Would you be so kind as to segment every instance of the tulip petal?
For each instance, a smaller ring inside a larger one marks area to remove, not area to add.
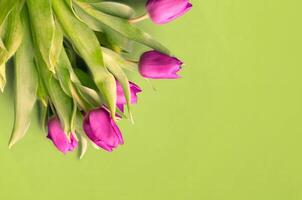
[[[109,152],[113,152],[111,151],[114,150],[103,141],[98,141],[94,143],[96,144],[96,145],[100,147]]]
[[[122,85],[118,82],[120,81],[116,81],[117,89],[117,106],[123,113],[124,111],[124,105],[128,103],[127,102]],[[138,93],[142,92],[141,88],[137,85],[132,82],[129,82],[130,90],[131,100],[131,104],[136,104],[137,102],[137,93]]]

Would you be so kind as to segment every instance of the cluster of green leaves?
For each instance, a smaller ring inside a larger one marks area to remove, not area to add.
[[[4,90],[6,82],[5,66],[8,60],[13,57],[14,65],[15,121],[9,145],[10,147],[20,140],[25,134],[29,126],[31,113],[36,102],[40,104],[41,122],[44,129],[45,123],[50,116],[55,115],[60,119],[63,128],[68,136],[72,132],[77,133],[82,145],[82,155],[87,144],[82,128],[82,113],[105,104],[110,110],[113,120],[117,112],[123,117],[127,117],[116,108],[116,79],[121,83],[127,102],[128,111],[131,117],[130,106],[131,98],[128,78],[124,70],[136,70],[136,64],[123,58],[123,52],[132,53],[129,47],[134,42],[139,43],[164,53],[169,54],[168,50],[149,35],[130,23],[129,19],[133,17],[135,11],[130,7],[120,3],[94,0],[0,0],[0,7],[0,90]]]

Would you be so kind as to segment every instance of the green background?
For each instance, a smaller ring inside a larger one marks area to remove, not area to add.
[[[62,199],[149,200],[162,199],[185,200],[302,200],[302,164],[301,160],[302,144],[302,55],[301,1],[295,0],[256,0],[252,1],[232,0],[217,1],[213,0],[193,0],[194,7],[192,11],[178,20],[163,26],[158,26],[147,21],[143,23],[144,27],[167,46],[186,63],[182,73],[183,79],[168,81],[150,81],[157,91],[154,91],[146,81],[138,81],[145,91],[139,96],[139,103],[134,109],[135,125],[125,121],[120,124],[126,144],[111,154],[90,148],[83,160],[79,161],[75,153],[64,156],[55,149],[39,128],[35,116],[29,134],[10,151],[7,147],[13,120],[12,92],[8,90],[0,98],[1,127],[0,142],[0,199],[6,200],[35,199]]]

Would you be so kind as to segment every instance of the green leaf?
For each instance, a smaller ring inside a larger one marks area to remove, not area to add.
[[[46,132],[46,126],[48,114],[48,105],[41,102],[40,101],[38,105],[39,105],[38,109],[39,107],[39,119],[40,125],[42,128],[43,132]]]
[[[112,65],[111,64],[113,61],[114,63],[113,65],[117,65],[121,68],[125,69],[129,71],[134,71],[132,72],[138,71],[138,68],[137,63],[132,62],[124,59],[121,55],[116,53],[116,52],[109,50],[111,49],[106,48],[102,48],[103,52],[104,62],[106,66]]]
[[[89,74],[78,68],[75,68],[74,71],[79,79],[82,85],[92,89],[97,90],[97,87],[94,82],[89,75]]]
[[[120,3],[116,2],[112,2],[108,1],[109,2],[105,2],[91,3],[92,6],[98,10],[104,13],[118,17],[122,18],[129,19],[134,16],[134,10],[130,6]]]
[[[7,51],[3,41],[1,37],[0,37],[0,51]],[[1,28],[0,28],[1,29]],[[0,31],[1,31],[1,30]]]
[[[102,31],[104,32],[96,32],[96,34],[101,45],[109,48],[118,53],[120,53],[123,51],[127,52],[131,52],[133,49],[133,41],[123,36],[115,31],[111,29],[106,29]],[[96,31],[98,31],[97,29]]]
[[[122,86],[127,103],[128,110],[131,117],[130,107],[131,103],[131,95],[129,81],[126,74],[123,71],[121,67],[120,67],[123,62],[122,61],[123,59],[117,54],[109,49],[105,48],[102,48],[103,52],[104,60],[104,62],[106,66],[109,70],[112,73]]]
[[[104,65],[103,61],[101,48],[95,35],[93,31],[88,28],[85,24],[81,22],[75,17],[70,9],[63,0],[53,0],[53,8],[58,19],[66,35],[74,46],[75,46],[76,50],[85,61],[87,64],[95,82],[101,94],[104,98],[109,107],[111,112],[112,118],[115,118],[115,113],[116,109],[115,105],[116,99],[116,86],[114,77],[110,73]]]
[[[76,66],[77,60],[77,54],[70,43],[66,40],[64,42],[64,48],[68,57],[69,60],[72,66]]]
[[[44,106],[47,106],[48,105],[47,100],[48,102],[47,91],[45,87],[41,76],[39,74],[38,78],[38,82],[37,97]]]
[[[66,136],[70,136],[70,133],[74,131],[74,123],[76,111],[76,105],[73,99],[68,96],[62,89],[60,84],[58,81],[51,72],[47,69],[46,64],[39,53],[40,52],[36,52],[36,59],[39,73],[42,78],[43,82],[43,83],[47,91],[47,93],[50,97],[52,103],[53,103],[55,110],[53,110],[58,116],[64,129],[64,132],[68,135]]]
[[[1,0],[0,3],[1,12],[0,13],[0,26],[2,25],[6,18],[18,1],[12,0]]]
[[[65,0],[65,1],[68,5],[70,9],[73,13],[75,17],[81,21],[83,20],[76,14],[76,13],[73,7],[73,0]]]
[[[22,40],[23,34],[21,21],[20,17],[20,13],[23,6],[23,3],[19,2],[8,17],[7,20],[7,25],[6,30],[4,35],[4,39],[3,41],[6,48],[6,52],[5,53],[1,52],[0,55],[0,62],[1,64],[5,62],[11,57],[12,57],[20,45]]]
[[[85,137],[81,135],[79,140],[80,144],[80,148],[79,159],[82,159],[86,153],[87,151],[88,143],[88,139]]]
[[[105,0],[79,0],[77,1],[88,3],[96,3],[104,1]]]
[[[1,0],[0,3],[1,12],[0,13],[0,33],[3,27],[3,24],[5,20],[16,4],[17,3],[21,1],[11,0]],[[6,49],[4,44],[1,38],[0,39],[0,49],[4,49],[4,50]]]
[[[97,107],[101,107],[100,106],[105,103],[103,101],[95,90],[91,89],[80,84],[74,84],[74,90],[75,88],[73,95],[81,105],[81,106],[85,112],[89,111]]]
[[[76,119],[76,132],[80,137],[79,141],[80,143],[79,154],[79,158],[82,159],[85,154],[87,150],[88,143],[88,139],[83,129],[83,125],[82,127],[83,121],[83,117],[81,113],[79,112],[77,112]]]
[[[52,9],[51,0],[27,0],[27,3],[29,11],[31,24],[33,31],[33,36],[37,44],[39,50],[45,63],[47,64],[47,68],[54,73],[55,72],[54,68],[57,61],[58,56],[60,55],[60,51],[62,47],[63,36],[58,27],[56,29],[55,22],[53,16]]]
[[[6,30],[4,36],[4,40],[3,40],[5,47],[5,49],[0,49],[0,88],[3,93],[3,91],[6,83],[5,66],[6,68],[5,63],[13,56],[20,45],[23,35],[22,26],[20,17],[20,13],[23,6],[23,2],[19,2],[13,9],[11,13],[7,18],[7,25]]]
[[[64,49],[63,49],[60,57],[58,62],[56,66],[56,74],[63,90],[64,90],[66,94],[73,98],[77,103],[81,109],[87,111],[101,105],[101,102],[96,103],[92,101],[92,99],[87,97],[87,95],[83,95],[80,89],[79,91],[78,89],[81,85],[80,81],[73,70],[73,69],[70,62],[69,63],[68,57]]]
[[[119,52],[122,49],[128,51],[129,51],[129,44],[133,44],[129,41],[129,39],[114,30],[107,27],[102,27],[98,21],[94,18],[89,15],[82,10],[81,9],[77,9],[77,15],[81,18],[83,22],[89,26],[92,30],[97,31],[96,35],[97,35],[99,40],[101,44],[110,45],[109,47]],[[102,32],[102,34],[100,33],[98,32]]]
[[[0,66],[0,88],[1,92],[3,92],[5,87],[7,79],[6,81],[6,66],[7,65],[3,64],[1,65]]]
[[[101,30],[111,29],[128,38],[137,42],[143,44],[163,53],[169,54],[169,50],[161,44],[155,40],[148,34],[144,32],[132,24],[129,23],[128,20],[123,19],[106,14],[95,9],[91,6],[89,4],[85,3],[76,2],[74,7],[77,13],[81,18],[85,17],[86,20],[84,20],[90,27],[95,28],[97,27],[100,31]]]
[[[20,48],[17,51],[15,57],[15,116],[14,125],[12,133],[9,144],[9,149],[18,141],[23,138],[30,124],[30,116],[34,105],[36,101],[36,93],[38,85],[37,74],[36,67],[34,62],[33,53],[32,43],[27,20],[27,17],[25,13],[23,13],[23,24],[22,26],[25,34],[25,38],[21,44]]]
[[[70,62],[64,49],[61,52],[59,59],[55,67],[56,72],[56,76],[58,79],[63,90],[68,96],[72,96],[71,91],[71,75],[72,71]]]
[[[55,25],[55,32],[52,44],[52,47],[50,53],[50,59],[51,65],[55,66],[58,61],[59,58],[62,50],[63,48],[63,32],[58,22],[56,22]]]

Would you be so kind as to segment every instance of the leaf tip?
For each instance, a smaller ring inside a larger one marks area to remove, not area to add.
[[[13,132],[9,142],[8,145],[8,149],[12,149],[12,147],[20,140],[18,139],[14,136],[16,134]]]
[[[132,113],[129,111],[130,120],[133,125],[135,123],[134,120]]]
[[[16,141],[11,140],[8,145],[8,149],[12,149],[12,148],[16,143]]]

